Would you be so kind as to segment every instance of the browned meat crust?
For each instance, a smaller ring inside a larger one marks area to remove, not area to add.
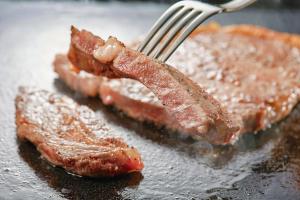
[[[16,98],[16,117],[17,133],[19,138],[28,140],[34,144],[39,152],[52,164],[62,167],[68,171],[79,175],[86,176],[108,177],[142,170],[143,166],[139,153],[135,148],[128,146],[122,139],[111,136],[109,130],[101,119],[95,117],[93,111],[86,107],[77,105],[74,101],[69,98],[55,94],[42,90],[34,90],[26,88],[20,88],[18,96]]]
[[[127,48],[115,38],[110,37],[106,42],[86,31],[80,31],[72,26],[72,33],[71,44],[68,56],[71,62],[77,67],[97,75],[101,74],[108,77],[130,78],[139,81],[151,90],[160,100],[166,109],[187,132],[204,137],[213,143],[222,144],[228,143],[239,129],[237,121],[231,121],[231,117],[220,105],[214,98],[207,93],[198,85],[174,68],[165,64],[158,62],[147,57],[138,52]]]

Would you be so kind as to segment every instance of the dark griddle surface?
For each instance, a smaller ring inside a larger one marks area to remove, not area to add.
[[[110,108],[105,107],[96,99],[86,99],[68,89],[62,82],[57,79],[51,68],[51,63],[55,53],[67,51],[69,40],[69,28],[71,24],[90,30],[102,36],[116,35],[122,40],[128,41],[145,32],[164,9],[166,5],[154,4],[90,3],[80,2],[0,2],[0,136],[0,199],[138,199],[273,199],[300,199],[300,107],[294,111],[288,119],[266,131],[255,136],[250,134],[243,137],[236,146],[220,147],[213,147],[204,142],[199,142],[177,135],[170,135],[164,130],[157,130],[150,125],[140,124],[115,112]],[[142,173],[138,173],[113,179],[91,179],[76,177],[68,174],[60,168],[53,167],[43,160],[33,146],[29,143],[18,141],[16,137],[14,99],[19,85],[28,85],[50,90],[69,95],[80,103],[88,105],[100,115],[104,115],[114,129],[127,140],[129,144],[136,146],[140,151],[144,160],[145,168]],[[278,10],[247,9],[242,12],[222,15],[213,19],[225,24],[236,23],[252,23],[266,26],[283,31],[300,33],[300,10],[283,10],[280,14]]]

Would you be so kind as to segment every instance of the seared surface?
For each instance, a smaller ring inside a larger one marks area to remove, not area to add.
[[[230,142],[236,136],[235,134],[239,129],[237,121],[232,121],[233,118],[226,112],[214,98],[207,93],[198,85],[174,68],[165,64],[155,61],[140,53],[127,48],[115,38],[111,37],[103,44],[103,40],[93,36],[90,32],[78,30],[72,26],[71,44],[68,56],[71,62],[76,66],[82,69],[95,74],[101,74],[108,77],[130,78],[139,81],[151,90],[158,98],[167,110],[176,120],[178,124],[184,128],[185,132],[195,135],[199,135],[216,144],[225,144]]]
[[[299,95],[299,81],[300,74],[298,68],[300,64],[299,54],[299,37],[294,35],[276,32],[263,28],[246,25],[234,26],[221,28],[215,25],[209,25],[198,29],[175,53],[168,62],[200,85],[209,93],[222,103],[232,114],[241,118],[243,125],[240,133],[257,131],[263,129],[285,117],[291,110],[298,101]],[[155,97],[153,93],[141,84],[133,80],[123,79],[125,80],[111,80],[105,81],[101,84],[100,95],[104,103],[109,104],[113,104],[120,109],[126,112],[130,116],[142,120],[146,120],[153,121],[158,124],[164,124],[173,129],[177,127],[172,126],[173,119],[162,111],[163,107]],[[156,121],[154,117],[150,114],[140,112],[132,106],[133,102],[137,102],[148,107],[148,112],[162,113],[162,118]]]
[[[72,100],[66,97],[48,92],[44,90],[34,90],[26,88],[20,88],[19,94],[16,98],[16,115],[17,133],[19,138],[28,140],[34,144],[38,150],[48,161],[54,165],[62,167],[68,171],[83,176],[114,176],[140,170],[144,167],[140,157],[136,149],[127,145],[122,139],[111,136],[109,130],[104,123],[100,119],[95,117],[94,112],[85,106],[79,106]]]

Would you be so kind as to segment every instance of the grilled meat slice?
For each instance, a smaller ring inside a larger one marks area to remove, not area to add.
[[[47,160],[52,164],[62,167],[69,172],[83,176],[108,177],[119,175],[142,170],[143,166],[140,155],[136,149],[127,145],[122,139],[112,136],[110,131],[102,120],[95,117],[94,112],[85,106],[80,106],[69,98],[42,90],[36,90],[28,88],[20,88],[19,93],[16,98],[16,116],[17,134],[19,138],[28,140],[34,144],[42,155]]]
[[[299,36],[285,33],[276,32],[268,29],[250,25],[238,25],[227,27],[221,27],[216,24],[211,24],[199,27],[189,39],[185,41],[168,62],[204,88],[217,99],[232,113],[236,116],[240,117],[243,122],[240,133],[257,131],[263,129],[285,117],[299,100],[300,61],[299,56],[300,40]],[[172,129],[180,129],[174,121],[171,115],[166,112],[161,104],[152,92],[137,81],[126,79],[111,79],[103,81],[100,85],[99,90],[102,101],[108,105],[114,105],[128,115],[139,120],[147,120],[155,123],[159,125],[164,125]],[[69,62],[65,67],[65,73],[74,73],[72,69],[72,64]],[[59,76],[72,88],[72,83],[68,82],[62,74],[58,72]],[[56,65],[55,68],[63,68],[63,65]]]
[[[220,103],[211,96],[202,88],[173,67],[156,61],[149,58],[140,53],[125,47],[124,45],[115,38],[111,37],[105,42],[91,33],[84,30],[80,31],[72,27],[71,45],[69,51],[68,56],[73,65],[93,74],[106,76],[110,78],[130,78],[139,81],[151,90],[159,99],[166,109],[187,132],[192,134],[199,135],[216,144],[223,144],[228,143],[239,129],[239,124],[235,121],[231,121],[232,117],[220,105]]]

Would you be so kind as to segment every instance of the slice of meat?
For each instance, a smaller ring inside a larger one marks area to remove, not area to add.
[[[20,88],[19,93],[16,98],[16,116],[17,134],[19,138],[28,140],[34,144],[38,150],[51,164],[62,167],[68,171],[83,176],[109,177],[142,170],[143,166],[140,155],[136,149],[127,145],[122,139],[114,136],[101,119],[95,117],[94,112],[85,106],[80,106],[69,98],[42,90],[36,90],[28,88]]]
[[[57,54],[53,63],[54,70],[65,83],[73,90],[78,91],[87,96],[97,96],[94,94],[98,93],[104,104],[109,105],[113,105],[120,110],[136,120],[151,122],[160,127],[163,126],[173,131],[186,132],[176,121],[166,110],[154,94],[140,82],[130,79],[108,79],[104,77],[95,76],[88,73],[82,73],[83,71],[76,70],[65,55],[61,54]],[[195,36],[202,32],[212,31],[220,27],[215,23],[211,23],[204,26],[200,26],[195,33]],[[134,48],[138,45],[139,41],[134,41],[130,46]],[[190,48],[187,52],[197,51],[197,48]],[[89,82],[89,87],[85,86],[87,81]],[[182,65],[183,69],[187,67],[186,65]],[[198,68],[194,65],[188,67]],[[176,69],[181,70],[182,68],[179,67]],[[174,62],[174,66],[176,66],[176,62]],[[92,78],[90,77],[100,77],[98,78]],[[170,58],[173,60],[174,56]]]
[[[207,93],[198,85],[174,68],[170,66],[151,59],[136,51],[127,48],[115,38],[111,37],[104,43],[103,40],[84,30],[80,31],[72,26],[71,44],[68,55],[71,62],[77,67],[91,73],[98,75],[103,75],[112,78],[130,78],[139,81],[151,90],[160,100],[166,109],[187,132],[201,136],[216,144],[223,144],[228,143],[239,129],[237,121],[232,121],[232,117],[220,106],[219,102]]]
[[[300,41],[299,36],[290,34],[276,32],[268,29],[250,25],[238,25],[227,27],[221,27],[216,24],[210,24],[207,26],[200,26],[181,46],[169,60],[170,64],[182,72],[204,88],[217,99],[232,113],[236,116],[240,117],[243,122],[240,133],[257,131],[263,129],[285,117],[299,100],[300,70],[299,71],[300,59]],[[115,106],[126,113],[130,116],[139,120],[148,120],[160,125],[165,125],[169,128],[175,129],[179,129],[171,116],[166,112],[161,104],[152,92],[137,81],[126,79],[104,80],[99,89],[101,98],[105,104]],[[69,61],[69,74],[72,65]],[[64,78],[59,74],[62,79]]]

